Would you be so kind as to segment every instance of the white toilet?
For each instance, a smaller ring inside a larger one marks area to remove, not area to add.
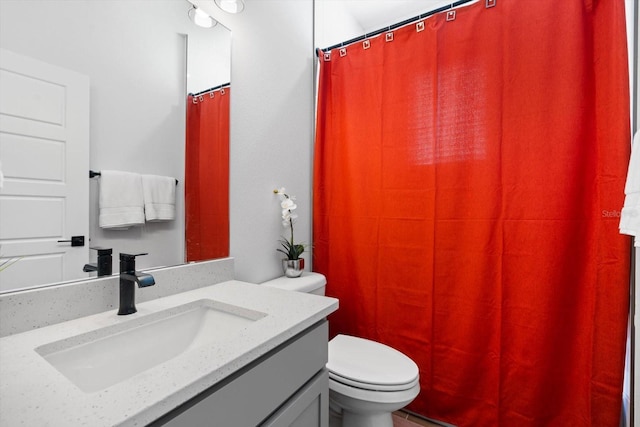
[[[386,345],[369,340],[346,335],[338,335],[329,342],[327,370],[329,371],[330,408],[332,412],[332,425],[341,417],[342,427],[393,427],[392,412],[409,404],[418,394],[420,389],[418,367],[412,360],[402,353]],[[325,295],[326,279],[322,274],[305,272],[301,277],[295,278],[282,277],[263,283],[264,285],[287,290]]]

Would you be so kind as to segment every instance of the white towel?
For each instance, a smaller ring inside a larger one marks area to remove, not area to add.
[[[640,248],[640,138],[639,133],[636,133],[634,138],[625,188],[625,192],[626,196],[624,206],[621,213],[620,226],[620,233],[635,236],[635,246]]]
[[[100,180],[99,209],[99,227],[107,229],[125,229],[131,226],[144,224],[144,205],[142,183],[141,175],[134,173],[106,170],[102,170]]]
[[[145,216],[147,221],[166,221],[175,219],[176,181],[174,177],[151,175],[143,175],[142,178],[144,198],[144,206]]]

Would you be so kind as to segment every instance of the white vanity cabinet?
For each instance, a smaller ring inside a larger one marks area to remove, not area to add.
[[[328,374],[326,370],[328,342],[328,322],[324,319],[232,375],[151,424],[153,426],[182,427],[246,427],[257,426],[280,427],[327,427],[329,414],[328,405]]]

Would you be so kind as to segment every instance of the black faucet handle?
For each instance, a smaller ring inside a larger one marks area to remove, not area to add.
[[[99,257],[100,256],[106,255],[110,255],[113,253],[113,249],[112,248],[96,247],[90,247],[90,249],[98,251],[97,252]]]
[[[120,260],[130,261],[133,260],[138,256],[148,255],[148,253],[128,254],[124,253],[120,253]]]
[[[130,254],[120,253],[120,272],[131,272],[135,271],[135,260],[137,256],[147,255],[149,253]]]
[[[93,270],[82,270],[85,271],[97,271],[98,277],[110,275],[112,274],[112,248],[94,247],[89,248],[97,251],[97,264],[88,265],[90,269],[94,265],[97,267]]]

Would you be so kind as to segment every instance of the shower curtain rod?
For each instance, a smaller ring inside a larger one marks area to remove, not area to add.
[[[224,83],[205,90],[199,92],[194,94],[195,93],[190,93],[187,95],[192,96],[197,96],[205,94],[216,90],[219,89],[230,86],[230,82],[226,83]]]
[[[460,0],[450,4],[424,13],[414,17],[380,29],[370,33],[366,33],[361,36],[342,42],[326,48],[316,50],[316,55],[319,55],[319,51],[326,52],[336,48],[343,47],[350,44],[381,34],[406,25],[420,20],[438,13],[472,2],[477,0]],[[495,3],[495,0],[487,0],[487,3]]]

